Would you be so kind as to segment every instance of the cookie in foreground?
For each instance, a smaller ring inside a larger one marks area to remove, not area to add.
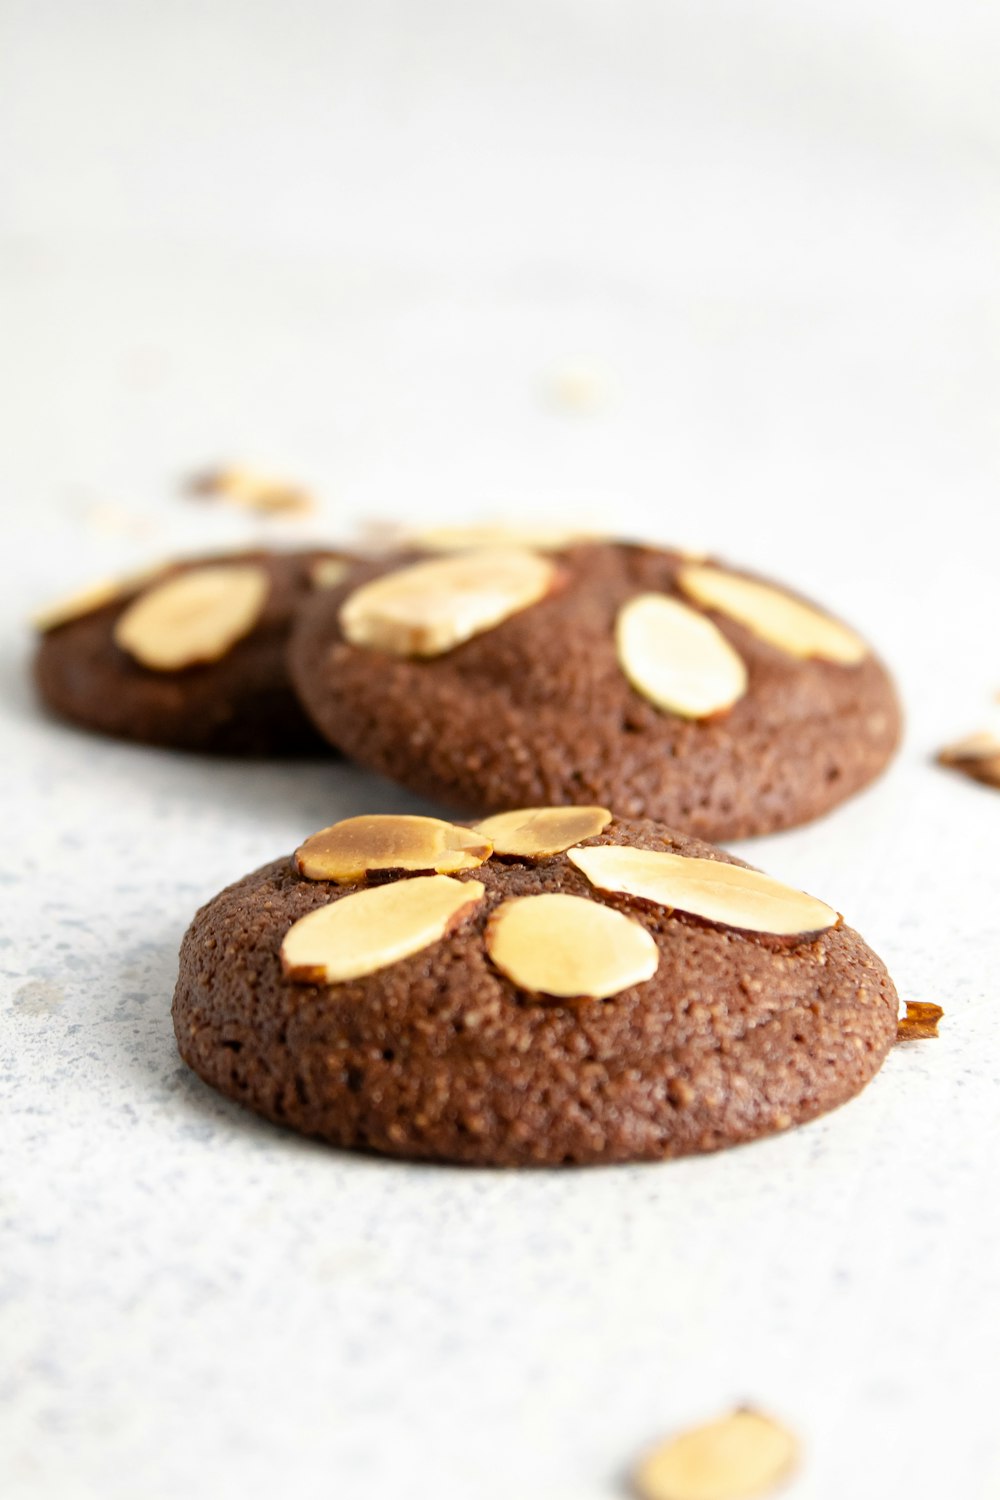
[[[36,618],[39,639],[33,668],[40,698],[57,715],[89,730],[154,745],[219,753],[255,755],[318,753],[325,748],[291,689],[286,662],[287,643],[295,608],[309,594],[348,573],[349,563],[338,554],[313,551],[288,553],[259,550],[161,565],[131,579],[109,581],[51,607]]]
[[[487,548],[384,560],[303,606],[289,650],[293,679],[304,705],[326,737],[349,756],[416,791],[474,815],[542,803],[600,803],[627,817],[649,817],[713,841],[767,832],[815,819],[866,785],[885,767],[899,741],[900,711],[890,676],[865,641],[853,630],[781,586],[670,549],[608,541],[549,540],[545,546],[503,545],[495,537]]]
[[[416,1159],[488,1165],[547,1165],[663,1159],[746,1142],[813,1118],[853,1097],[876,1073],[896,1037],[898,998],[883,963],[829,905],[760,874],[721,850],[652,822],[615,819],[602,807],[527,809],[470,827],[419,817],[354,817],[312,836],[291,858],[278,859],[228,888],[198,912],[183,941],[172,1015],[181,1056],[207,1083],[270,1119],[338,1145]]]

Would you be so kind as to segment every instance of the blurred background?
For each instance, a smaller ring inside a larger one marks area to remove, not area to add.
[[[724,547],[733,557],[767,566],[778,530],[796,530],[804,586],[848,563],[876,574],[907,559],[912,530],[946,527],[958,546],[995,507],[1000,465],[1000,10],[971,0],[827,0],[509,0],[501,7],[461,0],[212,0],[1,0],[0,62],[4,503],[37,531],[45,516],[104,519],[95,536],[82,524],[76,566],[106,561],[117,506],[161,527],[142,553],[169,540],[179,477],[217,459],[246,462],[308,482],[323,502],[323,529],[420,511],[443,517],[556,510]]]

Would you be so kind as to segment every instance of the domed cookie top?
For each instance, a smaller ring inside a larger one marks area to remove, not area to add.
[[[607,808],[530,808],[468,828],[429,818],[349,818],[305,841],[292,860],[278,860],[229,888],[199,912],[183,941],[173,1020],[181,1055],[206,1081],[270,1118],[338,1144],[415,1157],[494,1164],[639,1160],[708,1150],[785,1128],[845,1101],[871,1078],[896,1036],[896,994],[881,962],[827,904],[762,875],[721,851],[654,823],[613,820]]]
[[[541,547],[495,546],[369,565],[346,584],[305,605],[294,633],[290,659],[296,688],[319,728],[346,753],[423,794],[481,813],[532,803],[599,803],[627,816],[650,816],[704,837],[729,838],[778,829],[819,815],[871,780],[886,763],[899,737],[899,709],[887,671],[853,630],[780,587],[670,550],[613,542],[568,543],[560,548],[552,541]]]
[[[46,610],[35,622],[41,634],[35,661],[36,684],[43,701],[61,716],[92,730],[158,745],[229,753],[278,754],[320,750],[322,743],[291,690],[286,663],[287,640],[295,607],[306,595],[343,578],[350,564],[336,553],[314,552],[254,552],[165,564],[134,578],[99,585]]]

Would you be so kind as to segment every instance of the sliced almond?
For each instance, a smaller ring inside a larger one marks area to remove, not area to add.
[[[339,612],[344,636],[353,644],[399,655],[427,657],[442,654],[537,602],[552,589],[558,574],[552,563],[527,550],[482,550],[419,563],[389,573],[351,593]]]
[[[634,1486],[642,1500],[745,1500],[770,1493],[793,1472],[800,1447],[792,1434],[773,1419],[755,1411],[744,1409],[677,1435],[651,1451],[634,1472]]]
[[[430,817],[403,815],[370,815],[345,819],[309,837],[295,853],[295,864],[305,878],[351,884],[376,871],[410,871],[448,873],[478,867],[490,856],[493,846],[488,837],[464,827]]]
[[[477,831],[492,841],[494,855],[539,860],[553,856],[601,832],[612,820],[612,813],[603,807],[583,806],[579,807],[545,807],[524,809],[498,814],[477,823]]]
[[[943,1007],[931,1002],[914,1002],[906,1001],[905,1006],[905,1015],[899,1019],[897,1029],[897,1042],[903,1042],[920,1039],[930,1039],[938,1037],[938,1025],[944,1014]]]
[[[346,560],[333,556],[315,559],[309,569],[309,575],[312,586],[317,589],[326,589],[336,587],[343,581],[349,570],[349,565]]]
[[[295,923],[285,935],[279,955],[285,977],[300,982],[332,984],[363,977],[395,963],[438,942],[480,902],[486,889],[480,881],[459,881],[443,874],[417,877],[352,893],[313,911]]]
[[[596,888],[650,902],[740,930],[783,936],[807,936],[829,929],[839,922],[838,914],[828,905],[757,871],[721,861],[679,855],[666,851],[651,851],[633,847],[606,845],[570,850],[568,858]]]
[[[692,719],[704,718],[729,708],[745,694],[748,680],[746,667],[741,657],[712,622],[693,609],[668,595],[649,593],[634,598],[619,610],[616,626],[616,648],[621,667],[634,688],[660,709]]]
[[[607,998],[650,978],[658,968],[659,954],[655,941],[640,923],[608,907],[573,895],[550,893],[506,900],[492,915],[486,929],[486,950],[498,969],[521,988],[533,993],[559,998]]]
[[[228,466],[194,476],[187,486],[191,494],[259,513],[308,514],[316,509],[315,497],[303,486],[286,480],[266,475],[243,466]]]
[[[423,529],[410,535],[408,541],[424,550],[438,552],[461,552],[477,550],[522,548],[541,552],[562,550],[577,543],[595,540],[593,533],[568,529],[494,524],[496,525],[445,526]]]
[[[1000,788],[1000,737],[990,731],[982,731],[971,735],[939,751],[938,759],[941,764],[959,771],[984,784]]]
[[[32,616],[31,623],[39,632],[46,633],[76,619],[82,618],[118,600],[124,599],[165,570],[162,564],[128,576],[102,580],[50,604]]]
[[[819,658],[846,665],[856,665],[869,654],[868,645],[852,630],[823,612],[775,587],[710,566],[691,564],[681,568],[677,581],[684,592],[705,607],[714,609],[741,623],[763,640],[798,658]]]
[[[124,611],[114,626],[115,643],[146,667],[158,671],[174,671],[191,665],[218,660],[254,628],[264,609],[271,586],[266,569],[249,563],[232,566],[213,565],[189,569],[146,591]]]

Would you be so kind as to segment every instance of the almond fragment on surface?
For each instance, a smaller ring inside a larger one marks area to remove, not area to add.
[[[584,840],[600,833],[612,820],[612,813],[606,808],[594,806],[529,808],[498,814],[481,821],[476,826],[477,831],[493,841],[494,855],[526,858],[540,860],[560,853]]]
[[[741,657],[712,622],[696,610],[665,594],[649,593],[634,598],[619,610],[616,625],[616,647],[620,665],[633,688],[660,709],[694,720],[727,710],[745,694],[748,682],[747,669]]]
[[[554,587],[558,574],[552,562],[527,550],[509,548],[505,550],[481,550],[414,564],[385,575],[351,593],[339,611],[343,635],[353,644],[403,656],[431,657],[447,652],[472,637],[490,629],[544,597]]]
[[[807,937],[834,927],[841,918],[825,903],[754,870],[720,861],[624,846],[604,845],[571,850],[567,857],[597,889],[646,901],[742,931],[789,937]]]
[[[941,749],[937,758],[940,764],[960,772],[981,783],[1000,788],[1000,737],[990,731],[980,731]]]
[[[305,878],[348,884],[361,880],[373,872],[395,870],[446,874],[478,867],[490,856],[493,846],[489,838],[476,831],[435,818],[404,815],[369,815],[345,819],[312,835],[294,853],[296,868]]]
[[[112,579],[105,579],[53,602],[35,613],[29,622],[41,633],[46,633],[74,620],[93,613],[118,600],[124,599],[165,570],[161,564],[134,574]]]
[[[658,966],[659,954],[655,941],[637,921],[593,901],[560,893],[511,898],[496,909],[486,927],[486,949],[495,966],[518,986],[534,994],[558,998],[604,999],[651,978]]]
[[[938,1025],[944,1014],[943,1007],[929,1002],[907,1002],[905,1004],[905,1015],[900,1018],[897,1027],[897,1043],[921,1039],[932,1039],[939,1036]]]
[[[427,551],[444,552],[521,548],[540,552],[561,550],[578,543],[595,540],[594,534],[582,530],[497,524],[482,524],[466,526],[442,526],[424,529],[404,536],[402,540]]]
[[[243,466],[227,466],[196,475],[188,483],[189,494],[216,501],[258,513],[308,514],[316,509],[315,497],[304,487],[290,481],[266,475]]]
[[[678,584],[686,594],[705,607],[716,610],[741,623],[764,641],[799,658],[817,657],[844,665],[856,665],[869,654],[869,647],[853,630],[816,608],[775,587],[712,566],[689,564],[679,571]]]
[[[286,933],[279,952],[284,976],[298,982],[334,984],[366,976],[433,945],[455,928],[481,901],[486,888],[478,880],[459,881],[445,875],[416,877],[351,893],[302,917]]]
[[[691,1429],[672,1438],[650,1452],[633,1473],[634,1488],[641,1500],[747,1500],[772,1493],[793,1471],[799,1456],[799,1444],[791,1433],[774,1420],[753,1410],[741,1409],[715,1421]]]
[[[249,563],[232,566],[208,566],[189,569],[144,592],[124,611],[115,624],[114,639],[117,645],[146,667],[159,671],[171,671],[220,659],[256,625],[264,609],[270,590],[270,579],[266,569]]]

